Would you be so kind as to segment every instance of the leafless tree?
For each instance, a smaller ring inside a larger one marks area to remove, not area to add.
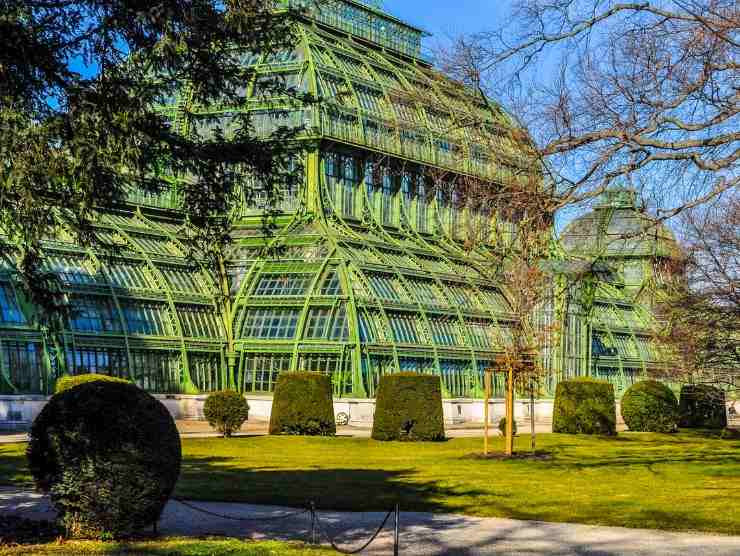
[[[500,28],[461,37],[438,56],[445,71],[494,96],[499,96],[530,133],[539,151],[546,179],[551,180],[560,208],[594,198],[615,182],[625,182],[651,200],[661,219],[670,218],[694,206],[701,205],[738,186],[740,80],[739,51],[740,4],[735,0],[649,0],[634,2],[614,0],[514,0],[512,14]]]
[[[660,308],[666,327],[658,339],[675,354],[676,367],[669,370],[670,377],[683,382],[710,383],[725,389],[737,389],[740,385],[740,197],[729,196],[702,210],[688,213],[682,218],[686,239],[686,280],[682,282],[671,282],[667,298]]]

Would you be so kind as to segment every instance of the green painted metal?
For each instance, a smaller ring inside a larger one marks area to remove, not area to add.
[[[468,224],[487,222],[491,215],[462,204],[454,184],[457,175],[482,179],[492,187],[518,179],[515,172],[527,164],[510,117],[497,107],[492,110],[478,94],[436,73],[420,53],[423,32],[359,1],[331,0],[296,20],[296,48],[274,55],[243,53],[243,62],[257,73],[245,86],[243,107],[195,106],[187,86],[165,111],[181,133],[207,133],[217,125],[228,135],[234,111],[249,111],[255,131],[267,135],[281,126],[295,127],[303,184],[268,206],[267,196],[257,193],[250,204],[246,191],[232,211],[236,219],[225,264],[231,297],[228,311],[217,301],[221,278],[188,257],[176,182],[156,196],[132,190],[127,205],[104,215],[98,224],[100,235],[119,247],[115,253],[84,251],[62,235],[48,244],[48,267],[59,274],[72,311],[59,338],[53,338],[39,326],[36,310],[23,301],[7,268],[0,284],[0,393],[51,393],[55,379],[65,373],[100,372],[129,377],[147,389],[162,393],[194,393],[229,387],[269,395],[280,372],[311,370],[331,375],[337,396],[373,397],[380,376],[402,370],[440,374],[447,397],[481,397],[483,371],[505,350],[515,318],[507,301],[506,285],[494,282],[485,270],[486,245],[472,251],[464,246]],[[567,281],[567,265],[597,254],[615,275],[596,282],[588,304],[578,291],[554,295],[537,319],[543,325],[553,320],[562,323],[543,359],[550,373],[543,390],[547,396],[561,378],[590,373],[610,379],[621,389],[661,362],[649,339],[653,320],[649,305],[641,305],[655,260],[677,256],[664,228],[654,242],[647,237],[614,249],[615,235],[635,221],[645,222],[627,193],[614,193],[598,208],[566,229],[562,246],[553,246],[566,271],[553,274],[554,292]],[[259,84],[275,77],[318,100],[312,104],[264,94]],[[268,236],[263,233],[265,208],[271,209],[277,230]],[[482,132],[498,143],[496,155],[484,155]],[[481,130],[464,124],[472,118],[486,122]],[[502,377],[496,376],[496,394],[503,394]],[[297,0],[280,0],[279,6],[295,5]]]

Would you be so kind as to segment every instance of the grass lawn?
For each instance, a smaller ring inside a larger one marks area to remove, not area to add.
[[[469,515],[677,530],[702,530],[740,535],[740,512],[732,510],[740,495],[740,439],[721,439],[687,431],[673,435],[625,432],[614,438],[543,434],[538,436],[538,447],[553,453],[550,461],[501,461],[474,459],[468,456],[482,449],[482,439],[468,438],[433,444],[380,443],[368,439],[264,437],[221,439],[185,439],[183,469],[176,495],[192,499],[247,502],[299,506],[313,498],[320,509],[387,510],[398,500],[403,510],[461,513]],[[0,482],[28,481],[21,445],[0,445]],[[518,449],[527,449],[530,437],[518,437]],[[492,439],[494,449],[503,450],[501,437]]]
[[[108,556],[117,555],[158,556],[212,556],[216,554],[223,556],[326,556],[339,554],[336,551],[309,547],[299,543],[245,541],[230,539],[182,539],[172,538],[153,541],[132,542],[120,543],[116,542],[70,541],[40,545],[25,545],[13,547],[0,547],[0,556],[23,556],[31,554],[44,555],[75,556],[88,554],[93,555],[103,554]]]

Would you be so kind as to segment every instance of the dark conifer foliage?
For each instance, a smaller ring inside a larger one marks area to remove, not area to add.
[[[161,109],[177,91],[186,85],[195,102],[202,104],[239,105],[239,90],[253,71],[239,63],[239,53],[280,51],[293,41],[289,19],[275,14],[271,0],[0,0],[0,233],[4,257],[16,267],[37,303],[52,310],[57,302],[52,277],[42,275],[43,239],[58,235],[60,227],[84,245],[101,244],[92,225],[99,209],[120,205],[131,188],[142,188],[153,193],[176,184],[182,195],[183,214],[196,229],[193,246],[204,248],[206,257],[227,239],[222,217],[236,186],[246,173],[252,174],[268,190],[285,177],[289,132],[280,131],[280,142],[255,137],[246,115],[228,139],[220,133],[207,137],[180,135]]]

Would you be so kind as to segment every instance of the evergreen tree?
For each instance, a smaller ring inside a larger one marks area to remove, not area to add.
[[[157,192],[174,187],[179,191],[183,214],[195,231],[192,244],[216,264],[228,235],[224,218],[231,198],[247,173],[270,193],[286,174],[290,132],[282,129],[270,138],[256,136],[246,115],[240,116],[228,137],[221,131],[183,136],[174,124],[173,96],[185,87],[196,104],[238,105],[254,70],[239,61],[245,52],[275,52],[289,47],[293,39],[289,18],[276,14],[272,0],[0,0],[0,230],[2,255],[18,271],[34,301],[52,312],[56,305],[54,277],[42,272],[44,240],[63,233],[85,246],[106,246],[93,225],[100,211],[121,205],[133,189]]]

